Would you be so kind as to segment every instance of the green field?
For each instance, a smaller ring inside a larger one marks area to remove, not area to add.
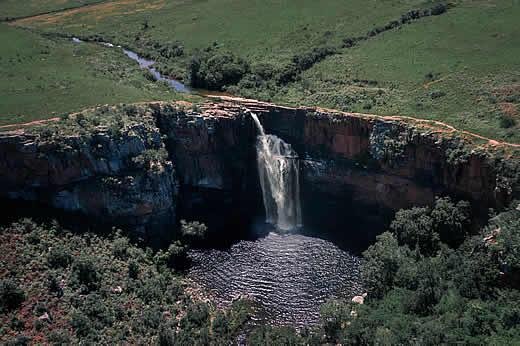
[[[181,97],[175,90],[161,83],[148,80],[145,75],[145,70],[140,69],[137,63],[127,58],[120,49],[109,49],[90,43],[80,44],[60,38],[45,38],[38,34],[0,24],[0,41],[4,43],[0,48],[0,72],[3,77],[0,82],[0,125],[23,123],[57,116],[61,114],[77,111],[99,104],[111,104],[158,100],[175,100]]]
[[[155,58],[161,71],[199,87],[226,91],[232,94],[290,105],[320,106],[355,112],[400,115],[439,120],[463,130],[499,140],[520,143],[520,60],[520,38],[517,34],[519,29],[520,2],[511,0],[492,2],[485,0],[453,1],[446,12],[414,19],[371,36],[367,32],[384,26],[411,10],[432,9],[446,1],[405,0],[401,1],[350,0],[346,2],[333,0],[315,1],[262,1],[218,0],[196,1],[134,0],[111,2],[19,21],[15,25],[46,33],[74,35],[87,39],[101,38]],[[345,47],[344,39],[365,36],[352,47]],[[192,61],[201,61],[199,75],[193,75]],[[321,49],[328,52],[316,59],[312,50]],[[127,59],[121,55],[120,63],[126,63]],[[299,66],[311,59],[307,66]]]
[[[86,5],[98,3],[102,2],[102,0],[58,0],[60,1],[52,0],[25,0],[21,1],[17,0],[2,0],[0,8],[0,20],[5,19],[19,18],[21,17],[32,16],[44,13],[79,7]]]

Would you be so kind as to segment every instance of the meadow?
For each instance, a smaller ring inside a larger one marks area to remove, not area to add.
[[[13,22],[17,26],[52,35],[73,35],[87,39],[100,39],[118,44],[155,59],[159,70],[196,87],[229,92],[234,95],[248,97],[290,105],[322,106],[341,110],[386,115],[400,115],[442,121],[459,129],[502,141],[519,143],[520,65],[517,58],[520,53],[517,19],[520,15],[520,4],[512,0],[493,2],[483,0],[446,2],[433,0],[369,1],[351,0],[347,3],[338,1],[249,1],[225,0],[189,1],[136,0],[132,1],[114,1]],[[124,64],[129,60],[121,55],[112,54],[113,63]],[[444,6],[443,11],[435,12],[437,6]]]
[[[43,36],[37,33],[0,24],[0,39],[3,43],[0,48],[0,72],[3,77],[0,81],[0,125],[25,123],[37,120],[56,117],[64,113],[69,113],[100,104],[112,104],[159,100],[175,100],[181,97],[174,89],[162,83],[150,80],[144,70],[140,69],[137,63],[127,58],[120,49],[109,49],[93,44],[79,44],[65,38]]]

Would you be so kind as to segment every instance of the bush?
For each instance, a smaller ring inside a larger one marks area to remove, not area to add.
[[[70,264],[72,256],[69,249],[62,246],[53,246],[49,252],[46,257],[48,265],[52,268],[60,268],[58,267],[66,268]]]
[[[80,337],[84,337],[88,336],[91,332],[90,320],[84,315],[80,312],[74,311],[71,315],[71,320],[70,324],[76,335]]]
[[[503,128],[510,128],[516,125],[516,120],[510,115],[506,114],[502,114],[500,117],[500,126]]]
[[[16,331],[20,331],[24,329],[24,321],[19,319],[16,314],[15,312],[11,317],[8,322],[8,327],[13,330]]]
[[[59,331],[54,331],[48,336],[47,340],[50,344],[55,345],[67,345],[71,344],[70,336],[69,336],[67,331],[63,331],[57,332]]]
[[[93,262],[92,258],[82,255],[75,258],[72,264],[71,271],[71,276],[69,280],[73,286],[84,286],[87,292],[89,292],[98,288],[101,278],[101,276],[97,267]]]
[[[237,84],[245,74],[249,72],[249,64],[244,60],[236,56],[230,52],[219,52],[212,48],[203,52],[199,51],[190,63],[191,86],[212,90],[222,90],[225,86]]]
[[[13,346],[24,346],[30,344],[32,340],[31,338],[27,336],[22,334],[18,334],[15,339],[11,340],[9,340],[6,344],[6,345]]]
[[[13,280],[7,279],[0,279],[0,306],[3,311],[10,311],[15,309],[19,307],[25,299],[25,295],[23,289],[19,288]]]
[[[127,238],[123,237],[122,237],[118,234],[117,238],[115,240],[114,239],[112,252],[115,257],[124,260],[126,259],[128,255],[127,250],[129,246],[129,242]]]
[[[184,221],[186,220],[181,220],[181,233],[185,240],[189,243],[193,243],[204,239],[206,235],[208,229],[206,225],[197,221],[189,222]]]
[[[178,269],[182,269],[186,267],[189,262],[187,255],[187,247],[179,241],[174,241],[169,247],[167,251],[165,252],[161,250],[158,252],[154,258],[156,265],[160,268],[166,266],[170,268]]]
[[[162,324],[159,329],[158,342],[159,346],[172,346],[176,345],[175,338],[175,333],[170,326],[166,324]]]
[[[134,279],[138,279],[140,272],[139,266],[137,262],[135,260],[131,260],[128,264],[128,274],[130,278]]]

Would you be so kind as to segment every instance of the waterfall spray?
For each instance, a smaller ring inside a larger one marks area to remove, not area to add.
[[[266,214],[266,222],[270,223],[283,230],[289,230],[302,226],[302,221],[300,199],[299,176],[299,162],[297,154],[288,143],[273,135],[266,135],[263,127],[255,113],[250,112],[259,132],[256,145],[257,149],[257,156],[258,170]]]

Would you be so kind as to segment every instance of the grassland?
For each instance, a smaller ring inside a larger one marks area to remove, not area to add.
[[[239,66],[240,77],[224,80],[222,89],[233,94],[291,105],[321,106],[343,110],[386,115],[400,115],[442,121],[457,128],[495,139],[520,143],[520,64],[517,58],[520,54],[520,38],[517,34],[520,3],[510,0],[491,2],[486,0],[452,1],[453,7],[441,15],[433,15],[412,20],[375,35],[366,33],[400,18],[411,9],[424,10],[446,1],[405,0],[399,1],[351,0],[347,2],[331,0],[319,1],[258,1],[218,0],[196,1],[133,0],[110,2],[17,21],[15,25],[53,34],[67,34],[87,38],[101,38],[155,58],[161,71],[190,83],[191,61],[201,58],[206,50],[209,57],[229,54]],[[326,47],[331,52],[297,72],[295,77],[281,82],[273,76],[284,72],[295,58],[303,57],[315,47]],[[352,47],[345,47],[344,39],[366,36]],[[176,54],[163,54],[164,49],[177,48]]]
[[[0,41],[4,43],[0,48],[0,72],[3,77],[0,82],[0,125],[30,122],[36,120],[55,117],[62,113],[74,112],[98,104],[110,104],[167,99],[174,100],[180,97],[173,89],[161,83],[148,80],[144,71],[133,61],[126,57],[120,49],[109,49],[93,44],[82,44],[74,43],[67,39],[45,37],[39,34],[0,24]]]
[[[10,19],[31,16],[37,15],[39,14],[85,6],[92,4],[103,2],[102,0],[58,0],[60,1],[52,0],[26,0],[22,1],[16,0],[3,0],[0,9],[0,20],[5,19]]]

